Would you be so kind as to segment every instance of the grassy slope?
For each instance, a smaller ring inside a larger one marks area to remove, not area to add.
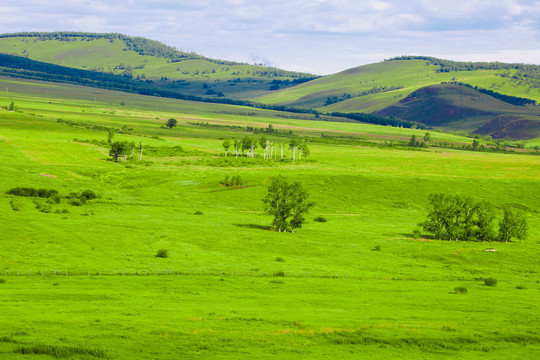
[[[521,85],[508,78],[499,77],[500,71],[489,70],[467,71],[444,73],[436,73],[437,66],[427,64],[422,60],[399,60],[367,65],[351,69],[287,89],[282,90],[259,98],[256,100],[267,103],[277,103],[292,104],[298,106],[313,107],[325,112],[353,112],[357,111],[370,112],[380,110],[395,103],[412,92],[423,87],[449,81],[458,81],[504,93],[510,95],[529,98],[540,101],[540,89],[532,89],[525,85]],[[359,97],[354,97],[363,91],[382,86],[399,86],[403,89]],[[324,107],[326,99],[333,96],[340,96],[345,93],[350,93],[353,98]]]
[[[243,137],[244,133],[189,125],[193,120],[213,123],[274,125],[304,134],[346,134],[378,140],[406,141],[412,133],[422,137],[422,131],[348,123],[330,123],[283,118],[269,111],[243,117],[241,109],[223,105],[190,103],[78,87],[3,79],[0,88],[9,87],[9,94],[0,93],[0,103],[16,102],[21,112],[0,111],[0,145],[1,161],[0,200],[3,236],[0,269],[11,274],[0,287],[3,304],[0,314],[0,354],[7,359],[25,357],[12,352],[22,345],[42,344],[101,349],[114,358],[168,358],[172,356],[226,358],[254,357],[307,358],[358,358],[360,353],[373,358],[430,358],[531,357],[538,353],[537,318],[538,241],[540,233],[538,186],[540,159],[532,156],[464,152],[449,150],[411,151],[344,145],[312,144],[312,161],[298,164],[254,164],[246,167],[212,166],[220,159],[222,138]],[[411,240],[409,233],[424,216],[429,192],[459,193],[485,199],[499,206],[518,204],[528,210],[529,239],[523,243],[489,244]],[[316,204],[304,228],[293,234],[266,231],[271,218],[261,213],[261,201],[269,178],[279,174],[304,183]],[[104,140],[108,133],[57,123],[56,118],[117,127],[133,126],[135,135],[115,135],[119,138],[156,146],[180,145],[189,150],[205,151],[206,156],[147,158],[148,163],[116,164],[106,160],[106,148],[73,142],[73,138]],[[103,197],[81,208],[62,203],[54,208],[70,210],[69,214],[39,213],[29,199],[14,198],[3,193],[14,185],[55,188],[64,193],[91,188]],[[178,271],[205,276],[100,277],[52,277],[53,271],[117,273]],[[247,188],[226,190],[217,184],[227,175],[239,174],[249,183]],[[489,288],[471,279],[491,275],[501,280],[497,287]],[[457,136],[432,132],[433,141],[461,141]],[[178,118],[179,126],[171,131],[159,127],[171,116]],[[171,257],[165,259],[153,257],[158,248],[168,248]],[[469,295],[450,294],[455,286],[467,286]],[[15,273],[28,274],[30,270],[48,275],[39,277],[15,277]],[[317,214],[328,218],[327,224],[311,221]],[[274,271],[285,271],[285,278],[267,277]],[[21,211],[11,211],[12,199],[21,206]],[[485,247],[497,247],[498,253],[484,252]],[[333,274],[341,279],[317,278]],[[527,290],[516,290],[515,285],[525,285]],[[382,252],[370,250],[381,244]]]
[[[396,117],[407,120],[416,121],[443,129],[475,131],[488,121],[494,122],[502,118],[508,119],[492,127],[484,126],[480,134],[493,136],[495,138],[535,138],[540,136],[540,122],[538,118],[538,111],[535,106],[517,106],[506,103],[472,89],[463,86],[444,84],[425,87],[414,92],[398,103],[381,110],[378,114]],[[512,127],[512,123],[517,124],[526,121],[528,125],[526,128],[519,126]],[[508,131],[501,133],[503,126],[509,127]]]
[[[27,56],[31,59],[69,67],[110,72],[121,74],[129,64],[132,68],[134,77],[140,76],[144,78],[156,81],[166,77],[170,80],[162,83],[180,89],[189,94],[203,95],[207,90],[202,87],[205,82],[217,92],[222,92],[231,97],[237,97],[240,92],[244,98],[267,92],[271,81],[275,79],[284,80],[293,78],[287,76],[279,75],[273,76],[273,70],[265,67],[245,64],[220,64],[201,58],[172,63],[165,58],[143,55],[131,50],[124,51],[125,45],[123,41],[118,39],[111,41],[104,39],[97,39],[89,41],[75,38],[71,41],[41,40],[30,38],[11,37],[13,38],[0,38],[0,52],[10,54]]]

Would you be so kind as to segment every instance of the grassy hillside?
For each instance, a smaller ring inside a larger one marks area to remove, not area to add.
[[[540,230],[538,187],[540,176],[540,156],[513,153],[474,152],[438,147],[419,149],[404,146],[412,135],[421,138],[426,131],[363,124],[313,121],[313,114],[290,114],[219,104],[198,103],[58,84],[0,77],[0,105],[15,104],[13,111],[0,108],[0,199],[2,234],[0,257],[0,358],[5,359],[47,358],[51,357],[137,359],[204,358],[357,359],[363,356],[375,359],[402,358],[535,358],[540,352],[538,329],[538,265]],[[436,241],[424,233],[415,238],[412,232],[425,217],[429,193],[463,194],[494,203],[499,221],[504,206],[524,210],[530,228],[525,242],[493,243]],[[271,218],[263,212],[261,200],[271,179],[280,175],[303,184],[315,204],[303,227],[293,234],[269,231]],[[222,141],[247,136],[261,137],[255,130],[271,125],[279,132],[266,135],[277,145],[298,138],[310,141],[311,156],[293,164],[285,150],[285,161],[264,161],[259,148],[255,159],[224,157]],[[77,207],[64,197],[59,203],[5,194],[7,190],[20,186],[55,189],[63,196],[90,189],[100,196]],[[116,129],[115,139],[144,143],[144,159],[116,163],[110,160],[106,142],[109,128]],[[470,144],[473,139],[432,131],[432,143]],[[243,186],[228,188],[220,184],[226,176],[239,176],[246,182]],[[179,125],[171,130],[162,126],[173,116]],[[484,286],[486,276],[499,279],[496,287]],[[154,256],[162,248],[169,250],[167,259]],[[456,286],[469,289],[466,295],[455,293]],[[538,145],[538,139],[524,141],[525,146]],[[323,216],[328,222],[313,221]]]
[[[528,139],[540,136],[540,119],[538,115],[538,109],[534,106],[517,106],[501,101],[470,88],[457,85],[446,84],[425,87],[412,93],[395,105],[386,108],[376,113],[382,115],[398,117],[402,119],[417,121],[432,126],[449,129],[463,129],[483,135],[489,135],[495,138],[501,138]]]
[[[149,80],[172,89],[181,89],[185,94],[200,95],[215,95],[222,93],[228,97],[239,98],[248,98],[258,94],[268,92],[272,85],[276,88],[290,85],[305,78],[312,78],[313,75],[259,66],[206,58],[197,54],[182,52],[158,42],[147,39],[116,34],[66,33],[23,33],[0,35],[0,53],[24,56],[34,60],[70,67],[126,75],[138,79]]]
[[[258,101],[270,103],[280,103],[303,107],[312,107],[324,112],[371,112],[380,110],[396,103],[412,92],[426,86],[439,84],[442,82],[457,81],[496,91],[504,94],[532,99],[540,102],[540,91],[535,77],[537,72],[527,69],[532,76],[528,79],[523,76],[517,76],[518,70],[514,69],[506,69],[496,70],[482,69],[466,71],[459,67],[449,72],[441,71],[444,67],[431,61],[413,59],[387,61],[380,63],[362,66],[314,80],[297,86],[260,97]]]

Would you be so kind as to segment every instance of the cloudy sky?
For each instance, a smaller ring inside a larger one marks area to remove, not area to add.
[[[323,75],[401,55],[426,55],[456,60],[518,62],[540,64],[540,1],[520,0],[276,0],[113,0],[24,0],[10,1],[0,0],[0,33],[28,31],[61,31],[116,32],[158,40],[182,50],[193,51],[209,57],[253,63],[261,63],[286,69],[310,72]]]

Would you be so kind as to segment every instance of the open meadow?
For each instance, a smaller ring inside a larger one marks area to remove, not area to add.
[[[0,359],[100,358],[121,359],[227,359],[250,358],[309,359],[321,358],[420,359],[481,358],[530,359],[540,356],[539,328],[540,156],[531,154],[539,139],[524,142],[529,154],[467,151],[444,147],[412,148],[405,146],[413,134],[422,139],[426,131],[346,122],[314,120],[314,114],[292,114],[236,106],[172,100],[69,85],[0,78],[0,107],[14,103],[16,110],[0,109],[0,299]],[[433,193],[458,194],[489,201],[497,207],[497,224],[505,206],[525,212],[529,228],[526,241],[492,242],[437,241],[424,232],[412,235],[427,214],[428,196]],[[301,183],[315,203],[302,227],[293,233],[271,231],[272,218],[264,212],[262,200],[272,179],[279,176]],[[265,134],[275,145],[285,144],[285,161],[263,159],[260,147],[254,158],[236,157],[234,148],[224,155],[223,141],[261,136],[260,129],[270,125],[278,131]],[[107,142],[109,129],[115,129],[114,139],[143,144],[142,160],[138,149],[130,161],[112,162]],[[58,190],[58,201],[5,194],[15,186]],[[288,143],[291,138],[308,139],[311,155],[293,163],[289,158]],[[473,139],[431,130],[431,144],[471,144]],[[99,197],[77,204],[70,194],[92,190]],[[220,183],[231,176],[241,176],[242,185],[227,187]],[[497,278],[497,286],[484,285],[484,278]],[[172,130],[164,126],[170,117],[178,121]],[[160,249],[167,249],[167,257],[155,256]]]

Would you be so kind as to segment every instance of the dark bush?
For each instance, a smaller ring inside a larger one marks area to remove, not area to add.
[[[168,257],[168,253],[167,249],[160,249],[155,256],[158,257],[162,258],[166,258]]]
[[[524,290],[528,289],[523,285],[518,285],[517,284],[516,289]]]
[[[6,283],[6,280],[2,278],[0,278],[0,283]]]
[[[497,282],[497,279],[493,278],[489,277],[491,278],[485,278],[484,280],[484,284],[487,286],[492,286],[490,287],[496,286]]]
[[[202,215],[204,214],[200,211],[197,211],[193,214],[196,215]]]
[[[274,272],[273,276],[278,277],[284,277],[285,275],[286,274],[282,271],[276,271],[278,272]]]
[[[86,198],[86,200],[91,200],[99,197],[97,196],[99,195],[95,194],[92,190],[88,190],[88,189],[82,192],[81,193],[79,197],[82,198]]]
[[[52,189],[41,189],[22,187],[16,187],[18,188],[13,188],[7,191],[6,194],[11,195],[26,197],[34,197],[49,198],[53,196],[57,196],[59,191]]]
[[[455,287],[454,289],[454,293],[457,294],[467,294],[468,291],[467,288],[461,286],[459,287]]]
[[[285,262],[285,260],[281,257],[276,257],[275,260],[277,262]]]
[[[381,245],[377,245],[371,250],[374,251],[381,251]]]
[[[320,222],[323,223],[327,222],[327,219],[321,216],[318,216],[314,218],[315,223],[316,222]]]

